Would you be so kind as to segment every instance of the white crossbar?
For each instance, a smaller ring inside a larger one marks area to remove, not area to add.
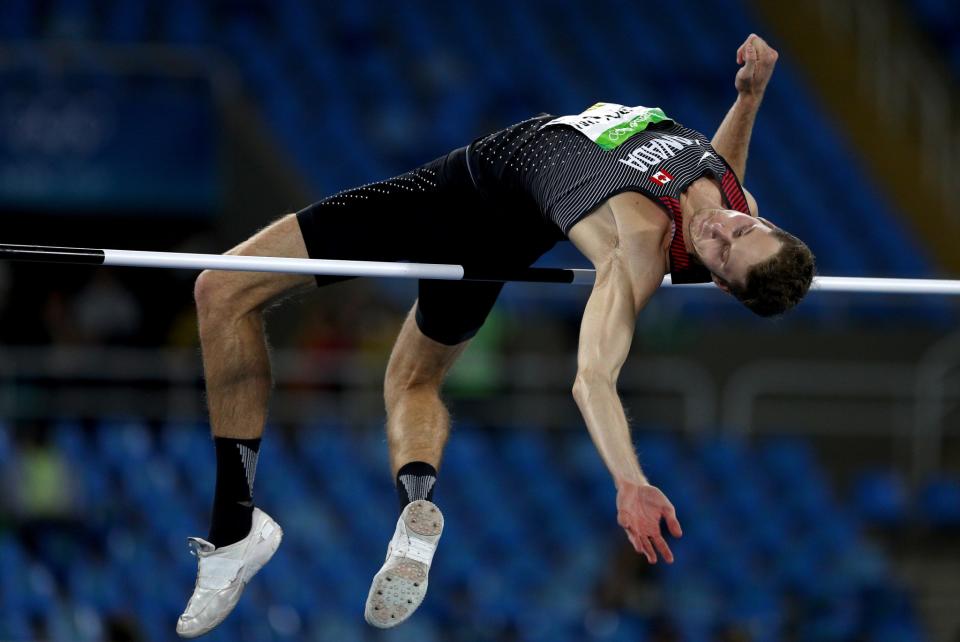
[[[520,281],[526,282],[592,284],[595,276],[594,270],[584,269],[537,268],[502,269],[495,266],[475,268],[452,264],[439,264],[295,258],[102,249],[72,248],[0,244],[0,260],[13,260],[177,269],[250,271],[350,277],[372,277],[451,280]],[[960,295],[960,280],[820,276],[815,278],[812,290],[823,292],[947,295]],[[714,287],[708,283],[675,285],[682,288]],[[674,286],[668,275],[663,282],[663,286]]]

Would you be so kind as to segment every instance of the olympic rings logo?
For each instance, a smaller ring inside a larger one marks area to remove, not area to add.
[[[612,129],[607,132],[607,137],[613,142],[619,140],[622,135],[634,133],[643,123],[645,119],[642,117],[637,117],[629,122],[623,127],[619,127]]]

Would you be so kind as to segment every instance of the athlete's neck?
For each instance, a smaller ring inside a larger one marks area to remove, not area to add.
[[[710,178],[704,177],[693,182],[680,196],[680,203],[682,218],[684,244],[688,253],[695,254],[691,235],[690,226],[697,211],[705,209],[724,208],[725,204],[719,184]]]

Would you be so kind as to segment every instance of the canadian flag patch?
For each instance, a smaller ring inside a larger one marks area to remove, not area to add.
[[[675,178],[665,170],[660,170],[655,173],[649,177],[650,180],[662,186],[673,180]]]

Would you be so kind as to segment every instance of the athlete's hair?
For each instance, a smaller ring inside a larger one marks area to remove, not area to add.
[[[748,272],[744,284],[726,283],[733,295],[757,315],[764,317],[780,315],[792,308],[803,298],[808,291],[815,273],[815,258],[809,247],[796,237],[779,228],[773,227],[773,236],[781,241],[781,248],[776,254],[765,261],[754,266]]]

